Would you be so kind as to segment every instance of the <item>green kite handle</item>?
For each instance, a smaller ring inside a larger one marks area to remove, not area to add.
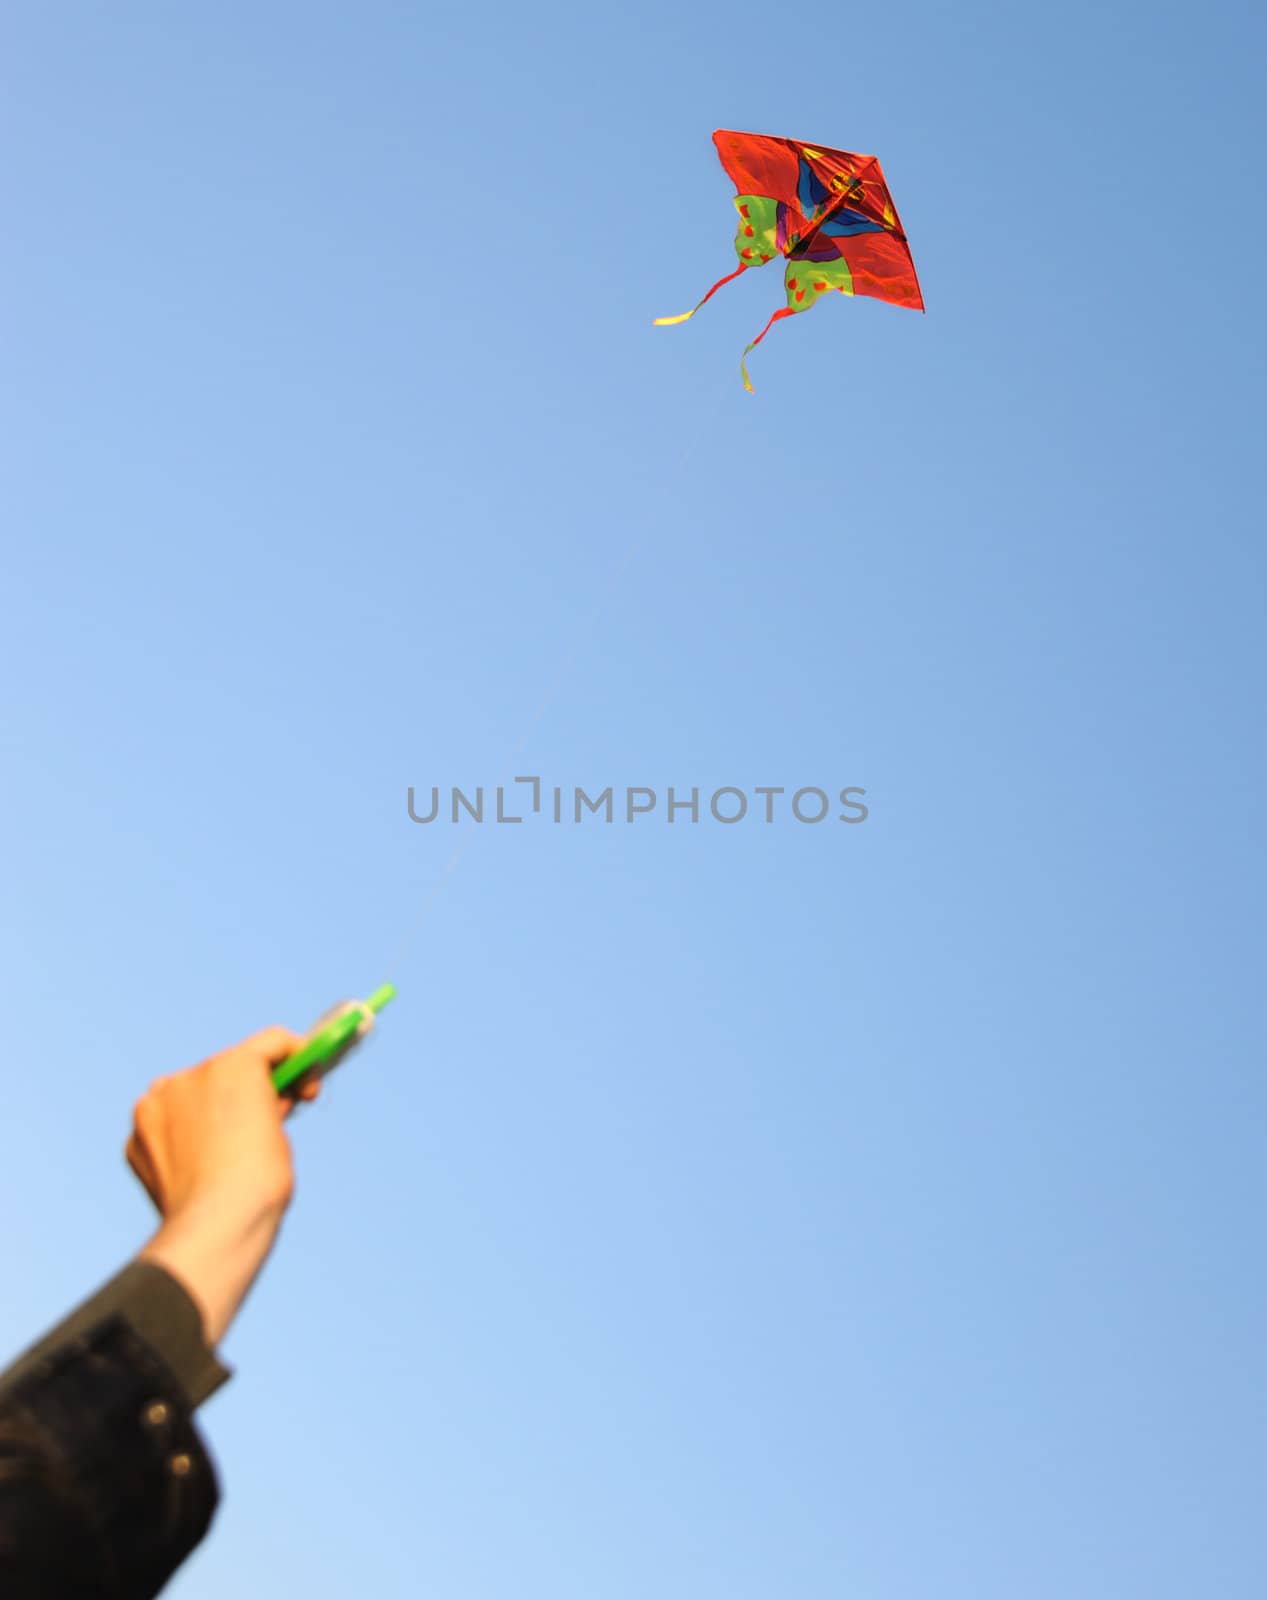
[[[321,1079],[348,1054],[372,1028],[377,1015],[396,994],[394,985],[386,984],[377,989],[364,1001],[347,1001],[337,1006],[316,1024],[300,1049],[275,1067],[272,1072],[272,1082],[277,1093],[294,1096],[307,1083]]]

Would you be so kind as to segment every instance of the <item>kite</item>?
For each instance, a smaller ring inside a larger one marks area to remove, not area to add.
[[[738,190],[734,203],[740,218],[734,246],[740,265],[712,287],[692,310],[679,316],[656,318],[656,326],[674,325],[690,319],[722,285],[780,255],[787,258],[785,277],[787,300],[745,350],[740,364],[745,388],[752,392],[745,359],[778,320],[806,310],[828,291],[868,296],[922,311],[924,307],[911,252],[876,157],[805,145],[793,140],[719,129],[713,136],[722,165]]]

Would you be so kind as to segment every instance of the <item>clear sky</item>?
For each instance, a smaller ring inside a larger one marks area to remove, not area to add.
[[[238,1375],[202,1414],[227,1490],[214,1533],[170,1593],[542,1600],[1171,1600],[1264,1593],[1264,616],[1263,21],[1248,4],[913,5],[816,10],[762,5],[84,4],[3,8],[4,371],[0,416],[4,856],[6,1356],[122,1263],[152,1226],[120,1151],[145,1083],[273,1020],[302,1027],[338,996],[399,983],[379,1038],[294,1125],[300,1190],[277,1253],[224,1348]],[[685,328],[653,329],[730,269],[734,211],[709,135],[720,125],[879,154],[916,253],[928,315],[836,297],[770,334],[741,389],[737,356],[782,298],[775,266],[726,288]],[[496,784],[527,773],[564,788],[653,787],[662,810],[635,824],[414,825],[405,789]],[[865,787],[865,824],[665,822],[667,787]]]

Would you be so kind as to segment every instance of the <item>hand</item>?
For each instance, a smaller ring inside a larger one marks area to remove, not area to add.
[[[157,1080],[137,1103],[125,1156],[164,1219],[162,1227],[140,1254],[171,1272],[199,1304],[208,1344],[218,1344],[267,1256],[295,1190],[291,1148],[282,1123],[294,1104],[273,1089],[270,1070],[300,1047],[301,1037],[275,1026],[185,1071]],[[315,1099],[320,1087],[314,1083],[302,1091],[301,1099]]]

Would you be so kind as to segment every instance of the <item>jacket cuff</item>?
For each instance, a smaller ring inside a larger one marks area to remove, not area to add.
[[[63,1338],[47,1356],[27,1365],[19,1379],[5,1388],[5,1433],[21,1447],[19,1465],[26,1483],[25,1518],[16,1549],[3,1551],[24,1586],[5,1590],[14,1597],[70,1595],[130,1596],[150,1600],[203,1537],[215,1513],[220,1493],[215,1470],[184,1404],[182,1389],[165,1363],[117,1311],[75,1337]]]
[[[0,1377],[0,1391],[6,1391],[32,1369],[48,1359],[60,1346],[82,1337],[105,1319],[119,1314],[139,1338],[159,1357],[179,1386],[190,1409],[198,1407],[232,1376],[232,1370],[223,1365],[205,1341],[200,1310],[184,1287],[163,1268],[150,1261],[134,1260],[47,1334]]]

